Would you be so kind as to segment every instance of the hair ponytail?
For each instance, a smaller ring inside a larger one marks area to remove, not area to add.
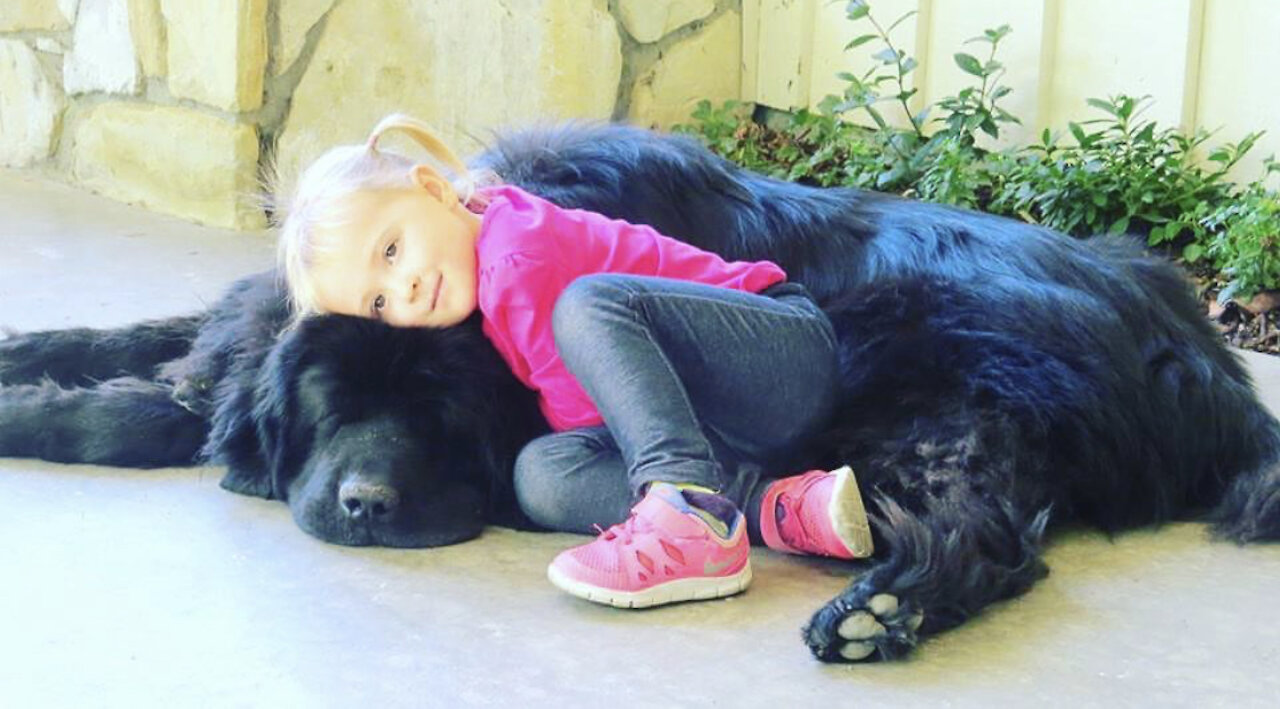
[[[395,113],[385,117],[371,131],[366,144],[370,151],[377,151],[377,143],[384,134],[391,131],[400,131],[407,135],[424,148],[433,157],[442,163],[457,176],[461,177],[467,174],[468,168],[445,143],[428,124],[405,114]]]

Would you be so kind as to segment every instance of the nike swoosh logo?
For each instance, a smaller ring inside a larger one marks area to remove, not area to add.
[[[703,571],[704,575],[715,575],[722,571],[726,568],[741,561],[745,555],[741,554],[737,556],[721,563],[715,564],[709,561],[704,562]]]

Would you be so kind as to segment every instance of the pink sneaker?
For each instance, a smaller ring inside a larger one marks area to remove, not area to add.
[[[739,511],[724,535],[718,534],[686,500],[677,487],[666,483],[652,483],[644,499],[633,508],[629,519],[606,530],[593,542],[561,552],[548,567],[548,577],[553,584],[571,594],[590,601],[625,608],[640,608],[682,601],[718,598],[735,594],[746,589],[752,579],[744,517]]]
[[[831,472],[818,470],[778,480],[766,489],[760,514],[761,535],[769,548],[790,553],[819,555],[845,559],[869,557],[874,552],[869,523],[853,471],[846,466]]]

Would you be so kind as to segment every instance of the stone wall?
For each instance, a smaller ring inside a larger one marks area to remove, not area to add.
[[[377,119],[392,111],[405,111],[433,123],[462,153],[477,149],[494,130],[565,119],[620,120],[663,128],[686,120],[697,100],[738,98],[741,73],[741,0],[4,0],[0,7],[0,165],[36,170],[128,202],[208,224],[255,229],[264,223],[257,190],[265,165],[274,155],[286,178],[330,144],[360,141]]]

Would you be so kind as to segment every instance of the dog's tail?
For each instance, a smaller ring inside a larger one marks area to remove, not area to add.
[[[1097,445],[1110,442],[1102,461],[1109,471],[1084,481],[1073,498],[1078,510],[1094,510],[1109,528],[1174,519],[1209,519],[1216,536],[1242,543],[1280,538],[1280,424],[1259,399],[1244,359],[1228,349],[1201,310],[1200,303],[1183,272],[1165,260],[1143,253],[1139,244],[1120,238],[1097,238],[1084,243],[1082,260],[1093,258],[1093,268],[1077,274],[1086,291],[1114,306],[1115,327],[1101,333],[1095,347],[1109,348],[1099,360],[1122,375],[1112,377],[1108,371],[1093,371],[1092,381],[1112,382],[1106,400],[1124,409],[1118,416],[1104,407],[1092,413],[1105,425],[1090,439]]]
[[[1228,484],[1219,503],[1209,515],[1215,536],[1240,543],[1280,540],[1280,424],[1263,410],[1258,414],[1266,419],[1261,421],[1256,434],[1257,448],[1261,456],[1257,466],[1240,474]]]
[[[1215,536],[1241,543],[1280,539],[1280,422],[1258,398],[1255,387],[1241,357],[1227,349],[1202,313],[1181,272],[1158,259],[1119,252],[1115,244],[1099,243],[1100,249],[1123,262],[1141,292],[1129,302],[1144,302],[1151,311],[1139,315],[1166,324],[1146,344],[1147,385],[1144,397],[1158,402],[1164,443],[1163,466],[1183,467],[1190,506],[1208,510]]]

